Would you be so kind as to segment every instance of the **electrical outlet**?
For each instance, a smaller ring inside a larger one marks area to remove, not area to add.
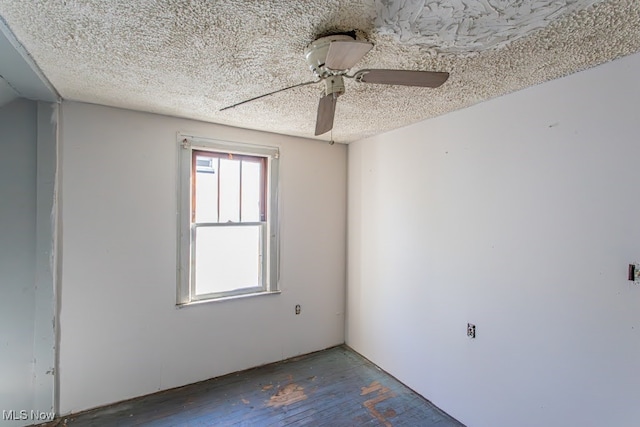
[[[468,323],[467,326],[467,336],[471,338],[475,338],[476,336],[476,326],[473,324]]]
[[[301,313],[301,307],[299,304],[295,306],[295,314],[298,315]]]

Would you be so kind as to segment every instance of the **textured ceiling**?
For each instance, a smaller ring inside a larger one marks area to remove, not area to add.
[[[321,84],[297,88],[220,112],[221,107],[314,78],[304,60],[305,46],[320,35],[355,30],[359,39],[372,41],[376,47],[355,67],[447,71],[452,74],[448,82],[436,89],[359,84],[347,78],[347,93],[339,98],[333,133],[334,141],[349,142],[461,108],[535,84],[560,77],[640,50],[640,2],[636,0],[366,0],[284,1],[200,0],[130,1],[80,0],[36,1],[0,0],[0,15],[63,98],[191,118],[278,133],[313,137],[317,104],[323,88]],[[319,138],[329,140],[329,133]]]

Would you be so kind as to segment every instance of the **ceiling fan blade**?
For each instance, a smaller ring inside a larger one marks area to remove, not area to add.
[[[449,77],[449,73],[445,72],[422,71],[402,70],[376,69],[359,70],[354,76],[355,80],[359,82],[379,84],[398,85],[426,87],[436,88],[443,84]]]
[[[311,81],[298,84],[281,89],[268,93],[252,98],[246,100],[226,107],[220,109],[219,111],[223,111],[252,101],[284,91],[294,88],[312,84],[317,83],[323,80],[317,80],[315,81]]]
[[[321,98],[318,107],[315,134],[317,136],[332,130],[335,113],[337,97],[332,93],[331,93]]]
[[[333,70],[343,70],[350,69],[366,55],[373,46],[372,43],[360,41],[344,41],[338,40],[330,43],[325,62],[326,67]]]

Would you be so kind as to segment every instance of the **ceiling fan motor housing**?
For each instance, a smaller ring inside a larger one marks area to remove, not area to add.
[[[347,35],[332,35],[317,39],[308,45],[305,52],[305,58],[311,70],[317,77],[324,78],[329,76],[345,74],[347,70],[331,70],[325,67],[326,58],[331,42],[336,41],[354,41],[354,38]]]

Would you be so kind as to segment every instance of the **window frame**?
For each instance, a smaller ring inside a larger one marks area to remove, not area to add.
[[[279,237],[278,204],[279,147],[257,145],[213,139],[178,133],[177,137],[178,147],[178,238],[177,307],[198,303],[225,300],[260,295],[280,293],[279,286]],[[233,225],[237,226],[264,225],[261,235],[263,240],[262,247],[263,259],[262,286],[200,295],[195,295],[195,233],[197,228],[202,226],[194,221],[194,197],[193,172],[196,165],[194,151],[210,153],[212,157],[223,157],[232,154],[236,159],[244,156],[264,158],[263,182],[265,193],[265,221],[246,223],[238,222],[221,224],[216,222],[217,226]]]

